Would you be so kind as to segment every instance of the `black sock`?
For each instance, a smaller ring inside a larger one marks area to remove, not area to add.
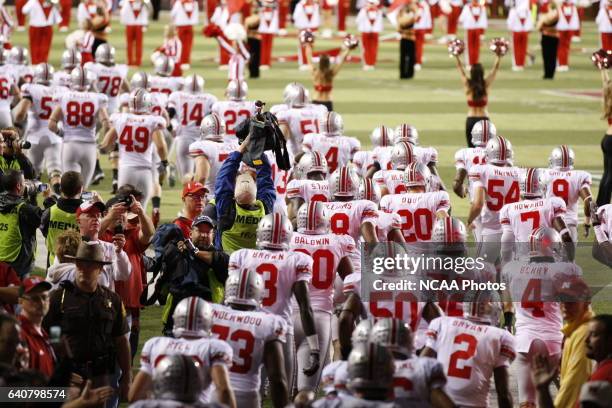
[[[98,172],[102,172],[102,169],[101,168],[99,159],[97,159],[96,162],[95,167],[95,171]]]
[[[153,208],[158,208],[159,210],[161,203],[161,197],[154,196],[151,200],[152,200],[152,204]]]
[[[113,180],[117,180],[118,178],[118,169],[112,169],[112,174]]]

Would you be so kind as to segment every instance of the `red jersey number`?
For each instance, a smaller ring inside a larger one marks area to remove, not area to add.
[[[235,129],[235,125],[239,124],[244,120],[249,119],[251,115],[251,112],[247,110],[240,110],[238,111],[229,110],[225,111],[224,116],[226,127],[226,133],[232,135],[236,133]]]
[[[472,369],[469,365],[465,364],[460,368],[458,363],[462,360],[467,360],[473,357],[476,354],[477,340],[474,336],[463,333],[456,336],[453,342],[455,344],[467,344],[467,349],[463,350],[457,350],[450,355],[449,365],[447,374],[449,377],[453,377],[465,379],[469,379],[471,376]]]
[[[489,179],[487,187],[487,208],[492,211],[499,211],[506,204],[513,203],[519,201],[520,193],[519,185],[517,181],[513,181],[505,195],[503,194],[504,180],[496,179]]]
[[[424,208],[420,208],[411,213],[408,209],[402,209],[397,212],[401,218],[401,229],[406,242],[427,241],[431,240],[431,234],[433,226],[433,216],[430,210]]]
[[[334,255],[329,249],[319,249],[311,253],[305,249],[300,248],[295,251],[304,253],[312,257],[313,261],[312,285],[317,289],[323,290],[328,289],[333,285],[335,274],[333,267],[334,261]]]
[[[53,110],[51,105],[52,103],[53,98],[49,96],[45,96],[41,98],[40,105],[40,112],[38,116],[40,120],[47,120],[50,118],[52,111]]]
[[[120,86],[122,81],[121,77],[100,76],[98,79],[101,82],[102,86],[101,92],[111,97],[115,97],[119,94]]]
[[[236,344],[240,347],[238,353],[234,354],[234,361],[229,371],[244,374],[250,371],[252,364],[252,355],[254,350],[255,340],[251,332],[241,329],[236,330],[230,333],[230,327],[216,324],[212,327],[212,332],[218,335],[221,340]],[[241,360],[236,360],[237,357]]]
[[[262,305],[265,307],[269,307],[275,303],[277,299],[277,291],[278,271],[277,267],[273,264],[264,263],[259,265],[255,271],[261,275],[264,282],[264,287],[267,293],[265,295],[262,301]]]
[[[66,121],[69,126],[76,127],[76,126],[91,127],[95,124],[95,116],[94,118],[95,107],[92,102],[84,102],[80,103],[75,101],[71,101],[67,103],[66,110]]]
[[[319,133],[319,129],[318,120],[314,119],[308,119],[304,120],[300,120],[300,132],[304,135],[310,133]]]
[[[568,205],[569,197],[569,182],[564,179],[555,179],[552,184],[552,191],[555,196],[563,199],[566,205]]]

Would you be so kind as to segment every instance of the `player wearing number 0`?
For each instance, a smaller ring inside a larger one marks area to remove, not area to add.
[[[433,320],[429,326],[427,334],[427,344],[420,356],[435,357],[443,366],[448,379],[444,390],[457,406],[484,407],[489,406],[488,399],[491,377],[494,377],[499,408],[509,408],[513,406],[512,396],[509,386],[509,367],[515,358],[515,340],[509,332],[497,327],[501,306],[496,293],[490,292],[475,292],[470,302],[464,302],[465,318],[443,316]],[[521,374],[530,377],[530,372]]]
[[[360,150],[361,144],[358,139],[342,135],[344,131],[344,126],[342,118],[336,111],[326,112],[319,122],[320,133],[311,133],[304,135],[303,144],[304,151],[319,152],[325,157],[330,174],[338,168],[349,164],[356,152]]]
[[[33,165],[37,174],[41,174],[44,162],[51,186],[56,194],[60,194],[59,190],[61,171],[60,157],[62,139],[48,129],[48,121],[55,106],[55,90],[50,86],[54,71],[52,66],[44,62],[36,66],[34,72],[34,83],[22,85],[22,99],[15,109],[15,118],[17,123],[23,123],[27,119],[26,140],[31,143],[31,148],[26,151],[26,155]]]
[[[546,355],[553,366],[557,364],[561,354],[563,336],[562,329],[562,316],[557,297],[560,288],[574,277],[583,275],[580,267],[573,263],[564,261],[561,256],[561,237],[553,228],[538,228],[529,236],[530,257],[505,264],[501,272],[502,279],[507,285],[506,299],[513,301],[516,315],[515,330],[517,358],[517,373],[520,407],[535,407],[536,394],[531,375],[531,364],[536,355]]]
[[[226,134],[232,136],[232,140],[237,143],[237,138],[235,138],[235,129],[237,125],[243,121],[248,119],[255,114],[256,108],[254,101],[250,101],[246,100],[248,89],[246,81],[232,80],[228,82],[225,93],[227,100],[215,102],[212,107],[212,111],[225,121],[226,130]]]
[[[473,193],[472,202],[467,222],[469,230],[474,230],[475,235],[479,232],[475,221],[480,217],[481,228],[480,233],[480,240],[477,236],[477,241],[481,242],[478,255],[484,257],[487,262],[495,263],[500,254],[502,230],[499,218],[499,213],[503,205],[519,201],[520,195],[519,183],[520,179],[519,169],[512,165],[513,153],[511,142],[500,136],[496,136],[488,141],[485,150],[486,164],[480,164],[472,167],[468,175],[469,179],[473,184]]]
[[[405,241],[401,229],[401,217],[396,213],[392,213],[381,210],[377,210],[378,216],[376,222],[376,233],[379,242],[392,241],[400,243],[404,243]],[[380,203],[381,196],[380,187],[371,179],[365,178],[360,180],[360,184],[357,199],[370,201],[377,205]]]
[[[106,108],[108,100],[107,96],[90,90],[95,80],[94,74],[83,67],[76,67],[71,74],[71,90],[57,96],[57,106],[54,110],[49,120],[48,127],[54,133],[63,133],[62,156],[61,160],[63,165],[62,172],[71,171],[80,172],[83,176],[85,189],[90,185],[94,171],[97,153],[96,144],[96,118],[104,128],[109,128],[109,120]],[[61,132],[57,125],[60,121],[63,126]]]
[[[201,134],[200,126],[204,117],[211,113],[213,104],[217,102],[217,98],[211,94],[204,92],[204,80],[200,75],[193,74],[185,79],[183,90],[174,92],[170,95],[167,106],[168,113],[173,123],[177,123],[174,127],[176,135],[175,143],[176,145],[176,155],[177,167],[181,178],[188,173],[193,173],[194,169],[194,161],[189,154],[189,146],[193,143],[197,141]]]
[[[230,382],[230,375],[228,371],[232,364],[233,350],[226,342],[211,338],[211,330],[213,326],[213,309],[209,303],[197,297],[189,297],[182,300],[177,304],[173,316],[174,321],[173,330],[174,337],[153,337],[144,344],[140,359],[140,370],[134,379],[128,395],[130,402],[137,400],[146,400],[153,389],[152,377],[154,369],[165,356],[177,354],[190,356],[198,363],[202,374],[203,390],[199,397],[200,403],[208,403],[211,398],[210,385],[214,384],[215,388],[216,400],[230,407],[235,408],[236,403]]]
[[[578,220],[578,198],[582,199],[585,218],[585,230],[584,237],[588,236],[588,230],[590,215],[590,208],[592,200],[591,193],[591,176],[588,172],[579,170],[574,170],[574,152],[568,145],[561,145],[554,148],[549,157],[549,168],[546,179],[547,190],[546,195],[549,197],[553,196],[560,197],[565,202],[567,209],[564,219],[574,243],[578,241],[578,234],[577,230]]]
[[[291,390],[294,373],[294,332],[291,316],[291,298],[295,295],[299,307],[302,326],[310,352],[308,362],[303,369],[306,376],[312,376],[318,372],[320,349],[316,328],[310,303],[308,285],[312,276],[313,259],[309,256],[298,252],[288,252],[293,230],[288,218],[278,213],[272,213],[263,217],[257,227],[256,249],[240,249],[231,254],[229,262],[229,270],[239,272],[246,269],[253,270],[261,275],[265,285],[266,293],[262,301],[263,310],[282,317],[287,323],[287,342],[284,346],[285,366],[289,386]]]
[[[120,164],[118,178],[119,187],[129,183],[142,192],[141,203],[144,209],[153,193],[153,183],[155,160],[154,162],[153,146],[154,144],[161,163],[158,173],[160,180],[165,176],[167,164],[167,147],[162,132],[167,126],[164,118],[150,114],[151,100],[149,93],[143,89],[138,88],[130,93],[129,106],[129,113],[116,113],[111,116],[112,127],[106,135],[100,147],[100,151],[106,151],[114,147],[116,141],[119,145],[119,160]]]
[[[301,179],[294,178],[287,184],[288,215],[294,226],[296,225],[297,213],[302,204],[317,201],[328,202],[330,197],[329,190],[329,184],[327,180],[328,170],[328,166],[324,157],[319,151],[313,151],[315,152],[303,154],[298,163],[299,171],[305,178]]]
[[[331,328],[333,305],[334,282],[337,273],[342,279],[353,272],[350,256],[356,252],[355,242],[349,235],[337,235],[329,232],[329,218],[323,203],[315,201],[311,201],[300,206],[297,217],[298,232],[294,233],[291,239],[290,250],[307,254],[313,258],[312,280],[309,286],[309,295],[315,319],[316,330],[319,342],[319,348],[323,353],[321,361],[325,362],[328,358],[328,352],[331,341]],[[297,349],[297,391],[311,390],[316,392],[320,378],[321,370],[311,376],[304,375],[301,369],[309,365],[309,345],[302,329],[299,309],[295,308],[292,318],[295,329],[295,342]]]
[[[285,369],[283,365],[283,348],[286,344],[287,323],[282,317],[260,310],[264,289],[262,277],[253,270],[247,269],[230,270],[225,286],[225,304],[230,307],[213,304],[213,333],[221,339],[227,341],[233,350],[234,360],[230,372],[230,380],[236,397],[237,407],[243,408],[259,408],[261,405],[259,392],[263,367],[269,379],[271,399],[275,408],[285,407],[289,400],[289,394]]]

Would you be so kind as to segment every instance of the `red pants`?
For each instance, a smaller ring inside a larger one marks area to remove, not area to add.
[[[206,12],[209,23],[210,21],[210,20],[218,3],[217,0],[206,0]]]
[[[364,65],[374,66],[376,63],[377,57],[379,33],[362,33],[362,41],[363,53]]]
[[[26,5],[27,0],[15,0],[15,12],[18,26],[25,26],[26,22],[26,20],[25,16],[22,12],[22,8]]]
[[[571,41],[574,31],[558,31],[559,35],[559,43],[558,47],[557,58],[558,66],[567,66],[569,62],[569,56]]]
[[[60,27],[68,27],[70,26],[71,16],[72,0],[60,0],[61,12],[62,21],[60,25]]]
[[[250,2],[246,1],[245,1],[243,6],[240,11],[242,13],[242,17],[243,21],[252,14],[251,11],[251,6]]]
[[[94,56],[89,52],[81,52],[81,64],[82,66],[89,62],[94,62]]]
[[[173,77],[181,77],[183,73],[182,71],[181,64],[182,63],[176,63],[175,66],[171,75]]]
[[[513,47],[514,65],[518,67],[522,67],[525,65],[526,53],[527,55],[528,38],[529,32],[513,32]]]
[[[261,41],[261,53],[260,64],[263,65],[271,66],[271,59],[274,34],[268,33],[260,33]]]
[[[462,7],[452,6],[451,9],[451,13],[447,15],[447,34],[450,35],[456,35],[457,31],[458,24],[458,20],[461,13]]]
[[[605,50],[612,50],[612,33],[601,33],[601,47]]]
[[[579,26],[578,30],[574,31],[574,36],[579,37],[581,37],[581,33],[582,21],[584,20],[584,16],[585,10],[583,7],[577,7],[577,11],[579,20]]]
[[[337,15],[338,31],[346,31],[346,19],[349,13],[350,3],[350,1],[342,0],[340,0],[338,3]]]
[[[468,29],[466,33],[467,41],[468,65],[473,65],[479,62],[480,37],[482,30],[480,29]]]
[[[422,58],[425,39],[425,35],[429,31],[425,29],[416,29],[415,32],[415,63],[418,64],[422,64]]]
[[[133,66],[140,66],[142,61],[143,43],[143,33],[141,25],[127,25],[125,28],[127,51],[127,59],[128,65]]]
[[[300,66],[305,65],[307,64],[306,53],[306,48],[300,43],[299,42],[298,49],[298,62]]]
[[[436,3],[430,7],[430,11],[432,24],[432,27],[425,32],[432,34],[430,33],[432,33],[434,28],[435,28],[435,22],[438,17],[442,14],[440,7],[438,3]]]
[[[53,26],[39,27],[35,27],[29,26],[29,39],[31,58],[31,64],[34,65],[47,62],[52,42],[53,32]]]
[[[289,12],[289,2],[286,0],[280,0],[279,3],[279,27],[280,29],[284,29],[286,28],[287,16]]]
[[[180,59],[180,64],[191,64],[191,54],[193,43],[194,34],[193,30],[193,26],[177,26],[177,34],[182,44],[182,49]]]

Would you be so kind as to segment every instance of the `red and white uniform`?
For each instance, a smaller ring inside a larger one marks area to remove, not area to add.
[[[466,41],[468,65],[472,65],[479,62],[480,40],[480,36],[487,27],[487,13],[486,8],[477,1],[473,0],[471,3],[467,3],[463,8],[459,18],[459,22],[462,23],[463,27],[466,32]]]
[[[170,16],[174,25],[177,29],[177,34],[182,44],[183,49],[178,64],[190,64],[191,58],[191,54],[193,43],[193,26],[199,25],[199,6],[197,1],[191,0],[179,0],[174,2],[170,12]]]
[[[507,231],[514,236],[514,242],[521,243],[529,243],[529,237],[534,230],[540,227],[552,227],[554,219],[565,215],[566,211],[566,206],[562,198],[553,197],[530,200],[526,200],[504,205],[500,212],[500,223],[505,234]]]
[[[77,8],[77,21],[80,27],[86,20],[90,20],[97,16],[97,6],[96,2],[92,1],[84,1],[80,2]]]
[[[278,113],[277,116],[279,124],[284,124],[288,126],[291,133],[291,137],[288,143],[288,151],[294,156],[302,151],[302,145],[304,140],[304,136],[309,133],[319,133],[319,121],[322,116],[322,111],[309,106],[307,106],[300,108],[292,108]]]
[[[13,76],[10,72],[3,70],[4,72],[0,73],[0,126],[5,127],[10,127],[13,125],[11,111],[11,104],[14,97],[11,93],[13,88],[17,86],[17,84]]]
[[[443,389],[446,383],[446,378],[442,364],[434,358],[413,356],[405,360],[399,360],[397,358],[394,362],[395,368],[393,383],[393,399],[398,406],[405,407],[425,408],[430,407],[430,397],[432,389]]]
[[[370,168],[374,165],[374,151],[369,151],[361,150],[354,153],[352,161],[353,165],[360,177],[365,177]]]
[[[295,7],[293,14],[293,20],[295,28],[299,31],[300,30],[309,29],[316,32],[320,25],[320,9],[318,3],[312,0],[300,0]],[[307,65],[305,50],[305,48],[300,44],[298,46],[298,59],[300,65]]]
[[[373,179],[375,183],[381,187],[386,187],[389,194],[398,194],[405,193],[407,190],[404,184],[404,172],[399,170],[380,170],[373,174]]]
[[[401,230],[401,218],[398,214],[386,212],[387,211],[378,210],[378,216],[376,226],[376,230],[378,241],[381,242],[388,241],[388,235],[392,230],[396,229]]]
[[[287,185],[287,199],[301,198],[307,203],[314,201],[328,202],[330,199],[329,184],[327,180],[315,180],[301,179],[303,180],[293,179]]]
[[[15,23],[11,15],[8,11],[6,7],[0,5],[0,34],[4,39],[5,43],[4,44],[5,49],[10,48],[10,40]]]
[[[254,101],[231,101],[219,101],[213,104],[212,111],[221,117],[225,122],[227,135],[235,135],[235,127],[243,121],[248,119],[255,114],[256,110]]]
[[[609,4],[608,0],[600,0],[599,10],[595,21],[596,21],[600,35],[601,39],[601,48],[608,50],[612,50],[612,4]]]
[[[262,7],[259,12],[260,21],[258,31],[261,38],[261,59],[260,61],[262,66],[270,66],[271,64],[272,49],[274,36],[278,35],[279,29],[279,11],[277,7]]]
[[[142,61],[143,39],[143,27],[148,26],[149,7],[143,0],[124,0],[120,10],[120,22],[126,27],[125,31],[127,51],[127,64],[131,66],[140,66]]]
[[[264,152],[271,166],[271,174],[274,184],[276,192],[276,198],[274,205],[273,212],[277,212],[287,216],[287,204],[285,199],[287,192],[287,188],[289,175],[289,171],[279,169],[279,168],[276,162],[276,155],[270,150]]]
[[[180,77],[166,77],[155,75],[150,75],[150,82],[151,86],[150,91],[152,93],[162,93],[169,97],[172,93],[177,92],[183,88],[184,79]]]
[[[414,24],[415,36],[415,60],[416,64],[422,64],[423,51],[425,40],[425,35],[431,31],[433,27],[432,11],[429,4],[426,0],[417,1],[417,10],[416,19]]]
[[[92,32],[89,30],[84,32],[83,36],[77,46],[78,51],[81,53],[81,64],[85,64],[87,63],[94,62],[93,47],[94,42],[95,38]]]
[[[567,209],[564,218],[565,222],[572,234],[572,237],[576,242],[577,238],[576,228],[578,224],[578,202],[580,198],[580,191],[584,188],[590,188],[592,181],[591,174],[585,171],[579,170],[571,170],[567,171],[547,169],[547,197],[555,196],[560,198],[565,202]]]
[[[354,155],[361,147],[359,140],[353,137],[343,136],[328,136],[317,133],[304,134],[303,144],[303,151],[315,151],[320,153],[325,156],[330,174],[338,168],[347,165],[352,159]]]
[[[330,225],[331,231],[335,234],[343,234],[350,235],[356,242],[360,242],[361,234],[360,230],[362,223],[371,222],[375,227],[378,216],[378,211],[375,203],[368,200],[353,200],[345,202],[329,202],[324,205],[330,215]]]
[[[26,83],[31,83],[33,78],[33,66],[28,65],[12,64],[6,64],[2,67],[5,69],[12,75],[14,79],[16,84],[20,85]]]
[[[437,163],[438,159],[438,151],[433,147],[429,147],[413,146],[413,152],[416,160],[427,166],[431,163]],[[393,169],[391,161],[391,155],[393,150],[393,146],[383,146],[374,148],[374,159],[379,162],[381,169],[385,169],[389,170]]]
[[[183,338],[159,337],[153,337],[145,342],[141,353],[140,362],[140,371],[147,374],[152,378],[154,369],[161,359],[167,356],[177,354],[186,355],[191,357],[200,364],[203,381],[203,390],[199,397],[200,402],[210,402],[210,386],[212,382],[211,373],[212,367],[219,365],[224,366],[230,369],[234,353],[232,349],[228,343],[215,339],[204,338],[191,340]]]
[[[375,66],[377,59],[379,38],[379,34],[383,29],[383,10],[377,5],[370,4],[365,7],[361,8],[356,18],[357,29],[361,32],[364,65],[369,66]]]
[[[217,174],[223,163],[230,153],[238,149],[238,144],[232,142],[230,143],[216,142],[209,140],[198,140],[189,145],[189,155],[193,158],[200,156],[204,156],[208,160],[210,167],[209,175],[206,181],[205,185],[208,190],[207,197],[209,200],[214,198],[215,183]]]
[[[116,112],[118,110],[119,102],[118,96],[121,90],[121,85],[127,76],[128,68],[126,64],[117,64],[110,66],[108,66],[96,62],[86,64],[83,66],[97,75],[97,87],[100,93],[105,94],[108,98],[108,110],[109,114]]]
[[[466,319],[443,316],[432,320],[429,326],[426,346],[437,352],[437,360],[441,362],[447,375],[447,382],[444,389],[454,403],[460,406],[473,406],[486,407],[490,405],[488,399],[491,379],[494,369],[500,367],[509,367],[515,358],[515,342],[513,336],[508,332],[500,328],[488,325],[477,324]]]
[[[218,26],[223,30],[230,22],[240,22],[240,14],[238,13],[230,14],[229,10],[226,4],[219,4],[214,10],[213,14],[210,18],[210,22]],[[231,55],[221,46],[219,46],[220,58],[220,65],[227,65],[229,61]],[[227,41],[227,39],[222,35],[221,37]]]
[[[528,41],[529,32],[533,30],[533,22],[530,7],[531,5],[529,0],[521,0],[523,1],[518,1],[514,7],[510,8],[507,20],[507,27],[512,33],[513,65],[517,67],[524,67],[527,53]]]
[[[386,195],[381,199],[380,208],[387,212],[397,213],[401,218],[401,229],[406,242],[430,241],[434,222],[436,219],[436,213],[441,211],[449,213],[450,207],[450,199],[448,193],[444,191],[435,191],[437,192],[394,194]]]
[[[477,147],[471,148],[463,148],[459,150],[455,153],[455,168],[458,170],[463,169],[469,174],[473,166],[480,164],[484,164],[486,160],[486,151],[484,147]],[[472,180],[468,176],[468,194],[470,197],[470,201],[473,196],[473,184]]]
[[[45,0],[28,0],[22,10],[23,14],[29,16],[29,47],[31,55],[31,62],[34,66],[40,63],[47,62],[52,41],[53,35],[53,26],[62,22],[59,7],[53,5]]]
[[[166,110],[168,98],[166,94],[157,92],[150,92],[151,100],[151,114],[157,116],[163,116],[162,112]],[[129,93],[124,93],[119,95],[119,107],[120,109],[128,107],[129,97]]]
[[[580,27],[580,22],[576,6],[572,1],[565,0],[558,8],[559,17],[556,27],[559,34],[559,43],[557,57],[558,66],[569,66],[569,55],[572,36]]]
[[[456,37],[457,29],[460,16],[464,5],[463,0],[450,0],[451,11],[447,16],[447,35],[450,37]]]

